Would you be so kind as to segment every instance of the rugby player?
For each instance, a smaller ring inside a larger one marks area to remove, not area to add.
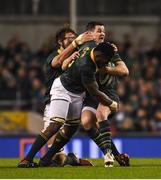
[[[106,157],[106,150],[111,148],[112,152],[115,157],[115,158],[121,166],[129,166],[129,156],[126,154],[120,154],[117,149],[113,142],[111,140],[110,126],[110,122],[108,120],[108,116],[112,113],[109,107],[105,106],[100,103],[98,105],[98,102],[93,99],[87,91],[87,94],[84,103],[84,107],[82,111],[82,115],[81,120],[83,126],[88,134],[96,143],[105,155],[105,166],[109,164],[109,159],[107,155]],[[115,54],[110,60],[108,65],[97,73],[97,80],[99,87],[99,89],[105,93],[107,95],[113,100],[119,103],[119,98],[116,91],[117,80],[117,76],[123,76],[128,75],[128,70],[125,64],[118,54],[116,46],[114,46],[115,48]],[[102,22],[94,22],[94,21],[88,23],[87,28],[88,31],[92,32],[92,33],[97,44],[103,42],[105,38],[105,28]],[[88,51],[91,47],[91,43],[87,42],[82,48]],[[114,162],[110,162],[111,164],[112,167],[113,163]],[[98,133],[101,132],[101,137]],[[94,122],[98,122],[97,125]],[[97,127],[99,127],[99,131],[98,131]],[[101,143],[102,141],[103,139],[103,143]]]
[[[69,141],[72,136],[76,131],[79,124],[82,106],[83,99],[85,95],[84,93],[86,89],[94,98],[95,98],[104,105],[110,107],[111,111],[116,111],[118,107],[117,102],[113,101],[106,95],[99,90],[97,83],[95,79],[95,72],[100,68],[105,66],[114,55],[114,48],[111,44],[107,43],[101,43],[91,50],[86,52],[82,51],[79,58],[75,61],[72,64],[60,77],[55,80],[53,84],[50,92],[51,96],[50,108],[49,109],[50,115],[50,119],[54,122],[49,124],[49,126],[42,133],[41,137],[43,138],[41,141],[49,139],[52,135],[58,132],[56,135],[56,139],[51,147],[48,151],[40,160],[39,165],[43,167],[52,165],[52,156],[56,153]],[[110,157],[110,152],[107,151],[106,154]],[[91,43],[96,44],[93,40]],[[59,129],[64,125],[63,128]]]
[[[78,52],[74,50],[76,50],[77,45],[80,45],[87,41],[88,41],[94,38],[88,33],[85,33],[81,35],[76,38],[76,34],[72,29],[68,28],[62,28],[57,32],[56,37],[56,42],[58,46],[58,48],[49,55],[45,64],[45,85],[46,89],[45,96],[45,102],[46,106],[44,112],[44,119],[43,117],[44,124],[44,131],[48,126],[51,123],[49,115],[50,97],[50,91],[53,81],[63,73],[63,69],[66,69],[69,63],[78,57]],[[70,153],[69,156],[68,156],[61,152],[52,158],[55,159],[58,164],[69,164],[79,165],[80,161],[85,163],[87,164],[86,160],[77,159],[74,154]],[[36,145],[34,145],[28,154],[18,165],[18,167],[34,167],[37,165],[32,160],[34,156],[35,151],[37,150]],[[54,136],[48,140],[48,147],[50,147],[53,142],[55,138]],[[70,56],[68,56],[72,53],[74,53]],[[75,162],[71,161],[74,160]]]

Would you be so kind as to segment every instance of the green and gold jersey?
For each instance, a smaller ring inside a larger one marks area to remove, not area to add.
[[[99,89],[104,92],[108,90],[112,90],[110,89],[116,90],[116,89],[118,82],[118,77],[113,75],[105,74],[98,73],[97,72],[96,77],[99,87]],[[121,60],[121,59],[118,53],[116,53],[113,57],[108,64],[109,65],[107,66],[114,67],[116,62]]]
[[[54,57],[57,57],[55,56],[59,55],[60,51],[61,50],[57,49],[54,51],[48,56],[44,66],[45,76],[45,86],[46,90],[44,100],[45,98],[45,104],[48,104],[50,101],[50,91],[53,81],[63,73],[63,71],[61,67],[61,66],[54,68],[51,66],[51,63]]]
[[[97,80],[95,78],[96,66],[94,60],[93,49],[96,45],[97,44],[93,41],[90,41],[81,46],[79,51],[80,53],[80,54],[79,58],[71,63],[69,68],[61,75],[60,79],[64,87],[69,91],[76,94],[79,94],[85,91],[85,85],[93,82]]]

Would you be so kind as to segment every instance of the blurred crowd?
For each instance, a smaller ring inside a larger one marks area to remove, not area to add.
[[[120,53],[125,61],[129,69],[130,73],[128,77],[122,79],[118,86],[117,90],[120,98],[120,111],[117,113],[112,122],[113,126],[113,132],[122,132],[120,131],[129,132],[135,132],[139,131],[145,133],[149,133],[153,134],[161,132],[161,36],[158,36],[154,43],[149,43],[148,40],[142,37],[138,41],[134,43],[130,35],[125,33],[123,43],[121,43],[119,47]]]
[[[122,42],[118,42],[111,38],[111,41],[117,45],[121,56],[129,68],[130,74],[128,77],[121,78],[117,89],[120,99],[120,109],[111,122],[113,135],[119,132],[137,132],[137,131],[154,134],[161,131],[161,58],[161,36],[158,36],[154,43],[149,43],[147,39],[141,38],[135,43],[130,34],[125,34]],[[19,109],[36,111],[43,114],[44,104],[44,100],[43,98],[45,90],[44,83],[44,78],[43,65],[48,55],[54,48],[54,40],[52,36],[42,44],[41,48],[35,51],[33,51],[27,43],[22,40],[18,34],[16,34],[8,41],[6,47],[0,46],[0,109]]]

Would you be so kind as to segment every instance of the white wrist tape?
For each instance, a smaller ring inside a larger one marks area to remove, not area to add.
[[[114,106],[116,109],[117,105],[117,102],[113,101],[111,105],[109,106],[113,108]]]

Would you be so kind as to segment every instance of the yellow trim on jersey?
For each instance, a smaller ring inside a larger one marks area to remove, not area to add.
[[[58,54],[62,54],[61,53],[64,49],[62,47],[57,50]]]
[[[98,67],[95,61],[94,56],[94,49],[96,48],[93,48],[90,53],[90,56],[95,65],[97,70],[98,70]]]

